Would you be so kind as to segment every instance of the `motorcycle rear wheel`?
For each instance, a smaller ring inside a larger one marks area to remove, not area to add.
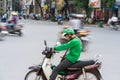
[[[119,28],[117,26],[113,29],[117,31]]]
[[[4,41],[5,40],[6,34],[4,34],[0,33],[0,41]]]
[[[85,80],[100,80],[100,78],[97,72],[92,70],[90,71],[86,71],[86,79]],[[84,78],[83,73],[80,73],[80,74],[77,79],[80,80],[84,80]]]
[[[24,80],[45,80],[43,79],[41,74],[38,75],[38,71],[36,70],[32,70],[28,72],[25,76]]]

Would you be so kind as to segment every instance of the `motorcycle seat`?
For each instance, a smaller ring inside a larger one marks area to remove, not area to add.
[[[93,60],[81,60],[79,61],[71,66],[69,66],[71,67],[67,69],[70,69],[75,68],[73,69],[77,68],[81,68],[80,69],[86,66],[95,64],[95,61]]]

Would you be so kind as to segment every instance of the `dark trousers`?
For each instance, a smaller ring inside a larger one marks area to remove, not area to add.
[[[51,8],[51,10],[50,11],[52,16],[55,16],[55,8]]]
[[[73,65],[75,63],[73,63],[66,59],[64,59],[53,71],[50,77],[50,80],[55,80],[55,77],[56,79],[58,72],[59,74],[59,71],[63,70]]]

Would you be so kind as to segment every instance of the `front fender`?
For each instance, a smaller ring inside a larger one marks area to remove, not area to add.
[[[98,74],[100,79],[103,79],[101,74],[99,70],[98,69],[94,69],[97,73]]]
[[[35,66],[30,66],[29,69],[35,70],[39,70],[43,67],[41,65],[37,65]]]

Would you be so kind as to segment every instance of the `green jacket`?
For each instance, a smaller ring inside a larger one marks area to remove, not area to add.
[[[55,45],[55,50],[58,51],[62,51],[68,49],[69,49],[69,50],[66,55],[66,58],[70,61],[74,63],[77,62],[80,56],[82,49],[82,44],[79,38],[77,37],[75,37],[75,38],[64,44],[63,44],[56,46]]]

